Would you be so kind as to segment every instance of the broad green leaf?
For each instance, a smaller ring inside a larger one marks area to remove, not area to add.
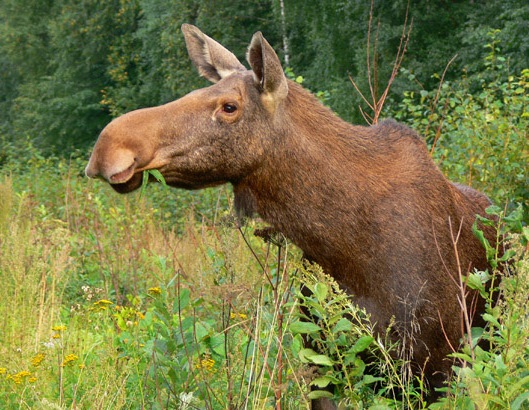
[[[175,311],[182,311],[189,305],[190,301],[190,291],[189,289],[183,288],[184,289],[180,289],[180,292],[177,299],[175,299],[174,305]]]
[[[351,370],[350,375],[356,377],[357,377],[363,374],[365,370],[366,366],[362,359],[358,358],[357,357],[354,363],[354,368]]]
[[[367,374],[366,373],[360,383],[363,385],[367,385],[375,383],[381,381],[385,381],[385,379],[381,377],[375,377],[371,375]]]
[[[313,390],[308,394],[308,398],[312,400],[322,398],[333,398],[333,394],[328,391],[324,390]]]
[[[306,363],[310,362],[310,357],[317,355],[318,353],[316,352],[312,349],[308,348],[304,348],[299,351],[299,356],[300,360],[304,363]]]
[[[196,340],[199,342],[205,338],[210,335],[210,330],[201,322],[197,322],[195,325],[195,330]]]
[[[484,313],[486,314],[483,314],[483,319],[488,322],[494,325],[496,328],[501,329],[501,326],[497,319],[495,317],[488,313]]]
[[[332,378],[331,378],[327,376],[322,376],[313,380],[310,384],[310,385],[319,387],[320,388],[324,388],[328,386],[333,381]]]
[[[352,328],[352,323],[347,319],[342,317],[336,324],[334,328],[333,329],[333,333],[336,334],[339,332],[344,331],[350,331]]]
[[[364,336],[360,338],[359,338],[350,350],[356,353],[358,353],[362,352],[367,349],[372,342],[373,342],[374,338],[370,336]]]
[[[327,366],[333,366],[334,362],[329,357],[325,355],[318,354],[313,356],[312,356],[308,359],[313,363],[318,365]]]
[[[321,331],[321,328],[317,325],[313,323],[309,322],[299,321],[297,321],[290,324],[290,331],[295,334],[301,333],[306,334],[315,333]]]

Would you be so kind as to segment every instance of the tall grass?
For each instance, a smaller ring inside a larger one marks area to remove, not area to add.
[[[70,246],[68,232],[64,222],[56,219],[40,220],[33,209],[37,206],[28,194],[14,195],[11,178],[5,177],[0,184],[0,194],[2,198],[2,206],[0,210],[0,230],[1,234],[0,245],[0,270],[2,274],[2,285],[0,289],[0,319],[3,331],[0,352],[4,354],[13,353],[5,350],[8,346],[12,347],[17,346],[17,350],[36,349],[45,338],[52,324],[60,320],[60,313],[64,292],[68,283],[68,268],[70,264]]]
[[[195,408],[265,408],[276,402],[290,403],[289,408],[302,407],[305,383],[298,374],[300,366],[296,358],[286,356],[288,322],[295,307],[290,297],[290,252],[255,238],[250,227],[239,229],[229,216],[229,210],[216,209],[204,213],[193,208],[180,207],[178,219],[186,219],[186,225],[173,229],[168,222],[176,214],[164,212],[162,201],[171,195],[159,187],[148,187],[149,197],[114,195],[105,187],[79,177],[82,159],[44,159],[32,168],[5,173],[0,184],[2,198],[0,220],[0,301],[1,325],[0,344],[0,400],[9,408],[181,408],[187,403]],[[204,202],[225,203],[226,190],[205,192]]]

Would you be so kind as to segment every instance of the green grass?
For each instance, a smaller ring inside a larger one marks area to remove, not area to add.
[[[289,272],[291,252],[278,254],[278,249],[253,237],[251,227],[240,231],[232,221],[229,210],[216,204],[227,204],[227,189],[202,193],[199,200],[217,205],[204,212],[193,207],[197,194],[188,194],[177,210],[164,210],[163,202],[175,192],[149,184],[144,195],[118,196],[103,184],[80,177],[82,160],[45,160],[33,167],[3,173],[0,182],[2,201],[0,220],[0,275],[3,285],[0,289],[0,316],[3,330],[0,334],[0,400],[9,408],[179,408],[188,393],[199,408],[221,408],[240,406],[247,401],[252,408],[266,408],[281,389],[307,389],[298,375],[298,363],[276,360],[283,343],[271,329],[286,328],[293,307],[288,307],[290,282],[283,277]],[[300,393],[283,399],[297,408],[304,399]],[[185,223],[172,227],[170,220]]]

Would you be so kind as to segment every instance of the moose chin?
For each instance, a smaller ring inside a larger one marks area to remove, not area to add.
[[[193,26],[184,24],[182,28],[190,58],[200,74],[214,84],[164,105],[133,111],[115,119],[101,132],[86,169],[87,176],[103,178],[121,193],[131,192],[141,185],[143,171],[156,169],[162,174],[167,184],[177,188],[196,189],[228,183],[233,186],[236,207],[240,218],[257,215],[296,244],[308,259],[317,263],[347,291],[358,305],[368,310],[378,332],[383,333],[394,322],[391,338],[408,341],[407,349],[414,369],[422,371],[434,398],[436,387],[441,387],[449,375],[453,361],[446,356],[459,346],[464,330],[460,296],[460,275],[475,269],[488,269],[486,253],[471,229],[477,214],[484,215],[489,202],[487,197],[471,188],[453,183],[446,179],[433,162],[425,144],[414,131],[391,120],[369,127],[353,125],[342,120],[298,84],[286,78],[276,53],[259,31],[253,36],[247,54],[250,71],[228,50]],[[466,290],[466,304],[474,307],[474,325],[480,325],[484,303],[474,291]],[[333,408],[334,404],[326,399],[313,402],[313,408]],[[481,227],[491,244],[496,240],[491,227]]]

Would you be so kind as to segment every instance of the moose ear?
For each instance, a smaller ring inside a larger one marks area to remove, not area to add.
[[[197,27],[187,24],[183,24],[181,28],[184,36],[189,56],[201,75],[210,81],[215,83],[237,71],[246,71],[246,69],[238,60],[233,53],[229,51],[220,44],[203,33]]]
[[[277,104],[281,100],[285,99],[288,93],[288,84],[280,62],[278,57],[274,50],[263,36],[261,32],[256,32],[253,37],[247,53],[247,59],[253,71],[256,80],[262,89],[263,93],[267,94],[269,98]]]

